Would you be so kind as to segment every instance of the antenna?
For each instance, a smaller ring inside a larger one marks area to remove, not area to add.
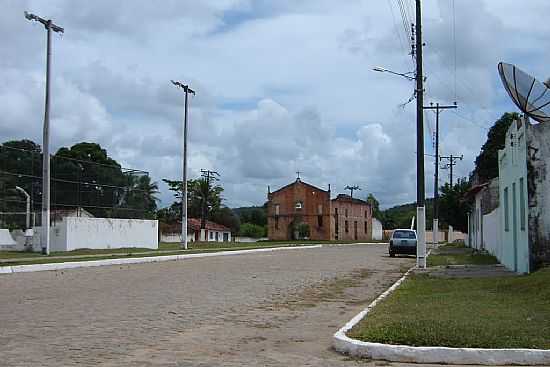
[[[527,116],[541,123],[546,122],[550,122],[550,94],[548,86],[540,82],[514,65],[501,62],[498,65],[498,70],[503,84],[510,97],[521,111]]]

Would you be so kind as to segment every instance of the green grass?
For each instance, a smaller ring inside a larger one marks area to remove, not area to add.
[[[110,249],[95,250],[89,249],[81,249],[65,252],[54,252],[47,256],[42,255],[38,253],[26,252],[6,251],[0,252],[0,266],[53,263],[72,261],[88,261],[119,258],[161,256],[180,254],[186,254],[210,252],[243,250],[250,249],[284,247],[304,246],[322,243],[322,244],[341,243],[334,241],[305,241],[307,242],[285,241],[278,242],[272,241],[250,243],[222,242],[215,243],[213,242],[197,242],[189,243],[189,250],[182,250],[179,243],[160,243],[158,251],[144,248],[132,248]]]
[[[550,267],[529,275],[514,277],[469,278],[431,278],[426,275],[415,275],[408,279],[388,298],[379,305],[349,333],[351,337],[366,341],[393,344],[403,344],[417,346],[473,347],[482,348],[527,348],[550,349]]]
[[[427,260],[427,265],[431,267],[434,266],[461,265],[488,265],[497,264],[498,260],[493,256],[486,253],[475,252],[473,249],[464,247],[464,245],[454,243],[442,246],[432,252],[432,253]]]

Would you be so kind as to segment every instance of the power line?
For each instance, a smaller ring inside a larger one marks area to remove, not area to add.
[[[444,160],[444,159],[448,160],[448,163],[444,166],[440,168],[443,169],[449,169],[450,171],[450,182],[451,188],[453,185],[453,167],[458,163],[455,163],[459,160],[463,160],[463,155],[459,156],[453,156],[452,154],[449,156],[440,156],[440,160]]]
[[[403,53],[408,54],[404,46],[404,43],[402,39],[401,33],[397,24],[397,22],[393,9],[392,0],[387,0],[389,8],[391,13],[394,26],[395,32],[399,41],[400,46]],[[405,43],[409,44],[409,40],[405,40],[408,41]],[[407,35],[404,36],[407,37]]]

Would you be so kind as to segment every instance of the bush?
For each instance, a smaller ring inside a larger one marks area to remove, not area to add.
[[[266,227],[250,223],[244,223],[240,225],[239,236],[256,238],[265,237],[266,235]]]

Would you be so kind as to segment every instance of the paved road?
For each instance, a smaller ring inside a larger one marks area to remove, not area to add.
[[[319,249],[305,249],[149,264],[79,269],[57,272],[24,273],[0,276],[0,365],[5,366],[305,366],[355,366],[376,365],[380,363],[353,360],[335,353],[329,348],[332,334],[400,276],[401,272],[414,263],[412,258],[388,258],[385,245],[356,245],[352,246],[330,246]]]

